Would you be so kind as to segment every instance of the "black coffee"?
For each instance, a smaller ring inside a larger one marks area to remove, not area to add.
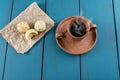
[[[76,21],[72,23],[70,27],[70,31],[72,35],[76,37],[80,37],[84,35],[85,35],[86,32],[86,28],[84,23],[79,21]]]

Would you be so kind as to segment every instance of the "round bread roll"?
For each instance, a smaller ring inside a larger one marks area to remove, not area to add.
[[[36,21],[34,26],[34,30],[35,28],[38,32],[42,32],[46,30],[46,23],[43,21]]]
[[[17,30],[22,33],[25,33],[28,29],[29,31],[30,27],[28,23],[24,21],[23,21],[17,24]]]

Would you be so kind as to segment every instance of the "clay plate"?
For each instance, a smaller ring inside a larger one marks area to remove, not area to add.
[[[77,40],[73,39],[70,35],[69,37],[68,31],[65,35],[65,37],[60,39],[56,38],[56,41],[57,43],[60,47],[62,49],[66,52],[70,53],[71,54],[83,54],[87,52],[93,48],[96,42],[97,34],[96,29],[91,31],[86,35],[87,36],[83,39],[81,40]],[[73,19],[79,16],[73,16],[68,18],[67,18],[62,21],[58,26],[56,30],[56,33],[60,33],[65,31],[71,22],[72,20]]]

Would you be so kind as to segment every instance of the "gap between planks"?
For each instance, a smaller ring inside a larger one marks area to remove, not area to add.
[[[4,62],[3,71],[2,80],[4,80],[5,67],[6,63],[7,56],[8,44],[6,41],[6,45],[5,56]],[[10,12],[10,16],[9,23],[11,21],[12,17],[12,13],[14,4],[14,0],[12,0],[11,8]]]
[[[120,63],[119,60],[119,56],[118,43],[118,38],[117,31],[116,20],[115,13],[115,9],[114,4],[115,6],[114,0],[112,0],[112,4],[113,12],[114,24],[114,26],[115,30],[114,28],[115,32],[116,44],[117,56],[118,65],[119,75],[119,79],[120,77],[120,65],[119,67]]]

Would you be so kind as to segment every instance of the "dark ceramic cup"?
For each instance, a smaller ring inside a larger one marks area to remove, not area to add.
[[[62,23],[66,21],[67,25],[65,26],[68,27],[63,29],[67,29],[60,32],[62,33],[57,33],[56,37],[59,38],[63,38],[66,33],[67,37],[68,35],[73,39],[77,39],[78,40],[82,39],[87,36],[87,35],[91,30],[95,30],[96,29],[96,25],[94,24],[89,20],[88,19],[81,16],[73,16],[69,17],[65,19],[60,23]],[[85,33],[81,36],[76,36],[71,33],[71,28],[70,30],[71,26],[71,23],[72,25],[75,21],[81,23],[83,23],[85,28]],[[68,22],[67,23],[67,21],[68,21]]]
[[[67,26],[67,31],[69,35],[70,36],[75,39],[83,39],[85,36],[86,38],[86,36],[89,32],[90,31],[96,29],[96,25],[94,24],[86,18],[85,18],[81,16],[76,16],[76,18],[72,20],[70,25],[69,26],[68,28]],[[71,24],[73,24],[73,21],[74,23],[77,19],[77,22],[83,23],[85,28],[85,34],[81,36],[76,36],[72,34],[70,28],[71,28]]]

